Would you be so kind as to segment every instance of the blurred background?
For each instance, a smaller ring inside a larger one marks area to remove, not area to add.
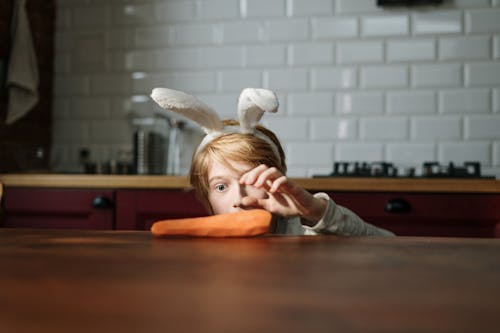
[[[480,162],[484,173],[500,176],[500,0],[456,0],[421,6],[382,6],[375,0],[56,0],[41,1],[27,0],[26,5],[39,66],[39,104],[13,125],[0,124],[0,172],[30,172],[44,170],[49,172],[159,173],[186,174],[193,149],[201,138],[200,131],[190,124],[161,112],[148,96],[153,87],[167,87],[191,93],[218,111],[222,117],[235,117],[238,94],[244,87],[262,87],[274,90],[280,98],[279,113],[264,116],[263,123],[278,134],[286,150],[290,176],[303,177],[332,172],[334,161],[389,162],[402,167],[419,167],[426,161],[461,164],[468,161]],[[2,0],[0,7],[0,73],[5,83],[12,41],[10,33],[14,1]],[[7,90],[3,84],[0,100],[0,119],[6,116]],[[141,157],[146,167],[139,172],[137,164]]]

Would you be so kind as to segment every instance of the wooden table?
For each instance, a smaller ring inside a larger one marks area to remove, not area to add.
[[[30,333],[127,332],[374,332],[500,332],[500,240],[492,239],[426,238],[339,238],[332,236],[290,237],[266,237],[246,239],[153,239],[149,232],[83,231],[0,229],[0,332]]]

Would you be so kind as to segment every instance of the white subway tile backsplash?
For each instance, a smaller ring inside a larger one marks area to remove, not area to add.
[[[496,116],[500,114],[500,53],[499,0],[455,0],[438,7],[388,9],[376,6],[376,0],[126,0],[66,0],[57,3],[56,49],[54,87],[54,151],[60,151],[59,169],[79,170],[78,149],[85,145],[102,158],[110,158],[117,149],[131,149],[130,117],[151,116],[160,109],[149,97],[152,88],[160,86],[181,90],[193,94],[217,110],[222,118],[235,118],[238,94],[245,86],[266,87],[276,91],[280,99],[280,110],[276,115],[263,117],[263,122],[279,133],[287,153],[289,172],[306,176],[330,172],[334,159],[370,161],[387,160],[408,166],[419,166],[425,160],[478,159],[486,163],[483,168],[500,174],[500,125]],[[186,151],[191,151],[200,139],[193,129],[186,141]],[[181,160],[184,173],[189,169],[189,155]]]
[[[309,42],[305,43],[294,44],[290,45],[288,49],[288,63],[292,66],[311,65],[334,64],[334,49],[332,43],[324,42]]]
[[[395,87],[399,87],[406,88],[408,85],[408,68],[405,66],[392,66],[381,65],[379,66],[373,66],[361,67],[360,76],[360,83],[361,87],[370,88]]]
[[[465,65],[465,78],[467,86],[479,86],[500,85],[500,62],[489,62],[485,63],[471,63]]]
[[[377,11],[381,11],[381,9],[376,6],[376,2],[371,0],[338,0],[335,2],[336,6],[336,10],[340,13],[367,13]]]
[[[154,3],[155,10],[154,11],[154,16],[156,21],[161,23],[166,22],[184,21],[191,20],[195,17],[195,1],[160,1]]]
[[[313,89],[318,90],[326,90],[344,88],[353,88],[357,86],[357,72],[355,68],[351,67],[318,67],[311,70],[311,85]]]
[[[467,33],[493,32],[498,32],[500,29],[500,9],[493,9],[490,8],[486,9],[472,9],[465,12],[467,28]]]
[[[392,62],[403,61],[416,61],[431,60],[435,59],[436,53],[435,41],[432,39],[406,39],[404,40],[397,40],[387,41],[386,56],[388,61]]]
[[[75,38],[74,34],[66,32],[56,32],[55,35],[55,51],[58,52],[68,52],[72,51],[74,38]]]
[[[280,91],[297,91],[306,90],[308,86],[308,70],[300,68],[295,69],[278,69],[266,71],[264,74],[264,86],[270,89]]]
[[[415,65],[411,67],[412,81],[412,85],[416,87],[456,87],[462,85],[462,64],[445,64]]]
[[[101,96],[107,94],[105,95],[125,94],[131,91],[132,84],[131,83],[132,80],[130,76],[126,74],[99,74],[90,76],[90,93]]]
[[[134,29],[130,29],[122,28],[124,29],[112,30],[107,30],[103,32],[106,36],[106,43],[107,47],[111,50],[118,50],[121,52],[125,52],[130,51],[130,49],[134,47],[134,40],[135,38],[134,33]]]
[[[339,113],[344,115],[351,114],[365,114],[370,115],[384,113],[384,97],[382,92],[374,91],[370,92],[366,91],[357,91],[355,92],[342,92],[337,95],[337,109]]]
[[[133,37],[134,46],[143,48],[147,47],[148,48],[154,47],[165,46],[169,44],[172,38],[171,27],[153,27],[139,28],[134,30]]]
[[[393,163],[397,166],[410,167],[417,167],[415,161],[425,162],[423,161],[432,161],[436,160],[436,148],[434,143],[422,143],[404,142],[402,143],[388,143],[386,147],[387,161]]]
[[[452,10],[454,11],[438,11],[420,12],[414,13],[412,17],[413,25],[413,32],[418,35],[425,34],[436,34],[459,33],[463,31],[462,15],[460,11]]]
[[[118,97],[112,99],[111,106],[110,119],[117,119],[141,117],[153,117],[156,106],[151,103],[153,103],[148,94],[140,97],[140,98],[136,95],[129,98],[122,98]],[[163,85],[155,85],[158,86],[165,86]],[[160,109],[158,106],[158,110]]]
[[[58,98],[53,102],[53,106],[52,115],[53,119],[62,120],[66,120],[70,119],[70,99],[64,98]]]
[[[265,44],[261,45],[248,45],[245,49],[245,56],[246,66],[251,67],[256,67],[260,69],[263,66],[276,66],[280,67],[286,64],[286,53],[287,53],[285,45],[275,44]]]
[[[500,141],[494,141],[493,146],[493,159],[492,164],[495,166],[500,166]]]
[[[276,117],[268,116],[264,121],[265,125],[272,130],[277,136],[280,140],[291,141],[306,141],[309,136],[309,120],[306,118],[290,118]]]
[[[386,16],[368,17],[363,17],[361,21],[361,34],[368,37],[379,36],[395,36],[408,35],[409,31],[409,19],[407,15],[390,15]]]
[[[116,71],[148,71],[152,70],[153,60],[154,56],[152,52],[148,51],[134,51],[126,53],[120,52],[116,52],[111,54],[111,68]]]
[[[478,161],[484,165],[491,165],[491,153],[490,144],[485,141],[472,141],[470,142],[446,142],[438,143],[438,158],[439,162],[444,163],[453,162],[457,164],[462,164],[468,161]]]
[[[436,113],[437,109],[436,94],[432,91],[426,91],[410,90],[408,91],[396,91],[387,93],[387,110],[389,114],[406,114],[411,115],[429,113]]]
[[[310,168],[306,167],[308,166],[302,166],[296,167],[294,166],[290,167],[289,168],[287,164],[287,176],[290,177],[294,177],[299,178],[308,177],[309,174],[310,176]]]
[[[245,7],[241,9],[244,14],[244,16],[249,18],[272,17],[282,17],[286,15],[286,0],[243,0],[241,6]]]
[[[171,79],[165,82],[168,82],[171,88],[178,90],[184,91],[188,91],[192,93],[208,92],[216,90],[217,85],[217,76],[215,72],[211,71],[181,71],[168,76]]]
[[[500,114],[493,115],[473,115],[465,117],[465,137],[472,140],[479,139],[495,139],[499,137],[500,133]]]
[[[495,36],[493,39],[493,58],[496,59],[500,59],[500,36]]]
[[[470,7],[485,6],[489,6],[491,0],[454,0],[453,4],[458,7],[465,7],[463,8]]]
[[[314,141],[325,141],[348,140],[353,140],[357,139],[358,135],[358,123],[357,119],[347,118],[313,118],[311,121],[311,139]]]
[[[493,92],[493,112],[500,112],[500,88],[498,89],[494,89]]]
[[[58,8],[56,18],[55,24],[57,29],[69,29],[71,25],[71,10],[67,8]]]
[[[440,112],[445,113],[485,113],[490,112],[491,108],[489,89],[457,89],[455,90],[444,90],[439,93],[439,100]]]
[[[307,19],[300,18],[298,19],[291,19],[279,20],[267,21],[264,25],[262,30],[261,39],[264,41],[287,41],[289,40],[294,41],[307,40],[309,36],[309,23]]]
[[[111,19],[110,10],[109,6],[88,6],[84,7],[77,7],[73,9],[72,16],[72,27],[82,28],[101,27],[109,26],[111,23]]]
[[[96,121],[90,122],[89,131],[89,139],[91,144],[98,144],[101,142],[106,142],[110,144],[125,144],[130,143],[132,136],[132,128],[129,121],[125,120],[100,121]]]
[[[357,161],[376,162],[384,160],[384,145],[381,143],[339,143],[335,145],[335,161]]]
[[[469,36],[465,37],[450,37],[439,39],[439,58],[442,60],[477,59],[488,59],[491,53],[490,40],[489,36]]]
[[[333,12],[333,4],[331,0],[310,0],[306,1],[302,0],[287,0],[287,12],[288,16],[300,16],[323,15],[331,15]]]
[[[76,98],[71,100],[71,115],[72,119],[81,119],[86,120],[101,119],[105,119],[109,118],[110,114],[110,103],[109,99],[105,98]]]
[[[408,120],[407,117],[366,117],[360,120],[360,139],[365,140],[404,140],[409,138]]]
[[[201,19],[213,20],[216,19],[235,19],[239,17],[240,13],[239,0],[206,0],[197,2],[197,17]]]
[[[138,24],[142,23],[149,24],[151,21],[151,19],[154,15],[154,4],[132,4],[130,3],[121,5],[119,4],[111,8],[111,23],[114,25],[126,25]]]
[[[196,97],[204,103],[212,108],[218,112],[220,119],[237,119],[237,99],[239,94],[236,92],[229,93],[202,93],[196,94]]]
[[[59,119],[53,119],[53,138],[54,142],[60,142],[65,144],[78,143],[87,143],[89,139],[89,126],[88,122],[84,121],[65,120]]]
[[[173,26],[171,30],[171,43],[174,45],[207,45],[214,44],[216,41],[216,36],[214,24],[208,23],[206,24],[182,24]]]
[[[221,91],[239,91],[245,88],[250,87],[262,87],[263,73],[258,70],[228,70],[219,72],[219,87]]]
[[[288,159],[287,163],[291,165],[303,166],[312,167],[326,167],[331,166],[333,159],[333,144],[329,143],[294,143],[287,146]]]
[[[261,32],[262,34],[263,25],[261,22],[253,21],[230,21],[222,24],[222,39],[223,43],[232,43],[253,42],[257,42],[260,38]]]
[[[70,54],[62,53],[58,55],[58,56],[54,61],[54,72],[57,74],[68,74],[70,73],[72,68],[71,63],[72,57]]]
[[[60,96],[72,96],[85,95],[89,93],[90,88],[89,77],[84,76],[61,77],[63,76],[54,78],[54,89],[56,98]]]
[[[384,56],[383,53],[383,47],[382,42],[376,41],[368,41],[364,42],[341,42],[337,44],[337,58],[339,63],[368,63],[381,62]]]
[[[287,101],[288,109],[287,107],[288,114],[295,116],[308,116],[312,117],[317,116],[329,116],[333,115],[335,110],[334,103],[334,97],[332,93],[289,93]]]
[[[358,22],[356,18],[352,17],[337,17],[333,18],[318,18],[312,20],[312,37],[315,39],[329,39],[350,38],[358,36]]]
[[[441,117],[429,116],[418,116],[411,118],[411,138],[420,141],[449,140],[460,140],[462,137],[462,119],[458,116],[445,116]]]

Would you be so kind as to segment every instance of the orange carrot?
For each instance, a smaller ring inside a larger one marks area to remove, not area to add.
[[[151,230],[152,234],[156,236],[181,236],[204,237],[245,237],[261,235],[269,232],[269,227],[271,222],[272,216],[270,212],[260,209],[254,209],[237,212],[202,217],[164,220],[158,221],[152,225]]]

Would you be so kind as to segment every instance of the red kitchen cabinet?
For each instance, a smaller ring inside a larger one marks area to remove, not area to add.
[[[117,205],[116,220],[116,229],[123,230],[149,230],[153,222],[164,219],[170,219],[192,217],[207,215],[206,209],[195,199],[194,191],[189,191],[178,189],[170,190],[118,190],[116,200]]]
[[[0,226],[7,227],[53,228],[72,229],[95,229],[148,230],[154,221],[169,219],[207,215],[205,209],[195,198],[193,191],[186,191],[179,189],[165,190],[104,190],[82,189],[20,188],[6,188],[3,201],[3,221],[0,221]]]
[[[3,199],[3,221],[0,226],[11,227],[102,229],[135,230],[148,230],[154,221],[169,219],[202,216],[207,214],[203,206],[196,200],[194,192],[181,189],[109,189],[105,190],[87,189],[68,189],[6,187]],[[400,236],[490,237],[500,237],[500,194],[492,193],[477,194],[390,192],[335,192],[329,191],[329,195],[338,203],[354,211],[366,221],[389,230]]]
[[[350,209],[355,212],[366,221],[389,230],[400,236],[435,236],[458,237],[500,237],[500,194],[482,194],[424,193],[420,194],[403,192],[382,193],[364,192],[328,192],[331,197],[338,203]]]
[[[5,188],[3,199],[3,222],[0,222],[4,227],[12,227],[82,229],[113,229],[114,219],[114,201],[115,191],[109,190],[67,189],[27,188]]]

